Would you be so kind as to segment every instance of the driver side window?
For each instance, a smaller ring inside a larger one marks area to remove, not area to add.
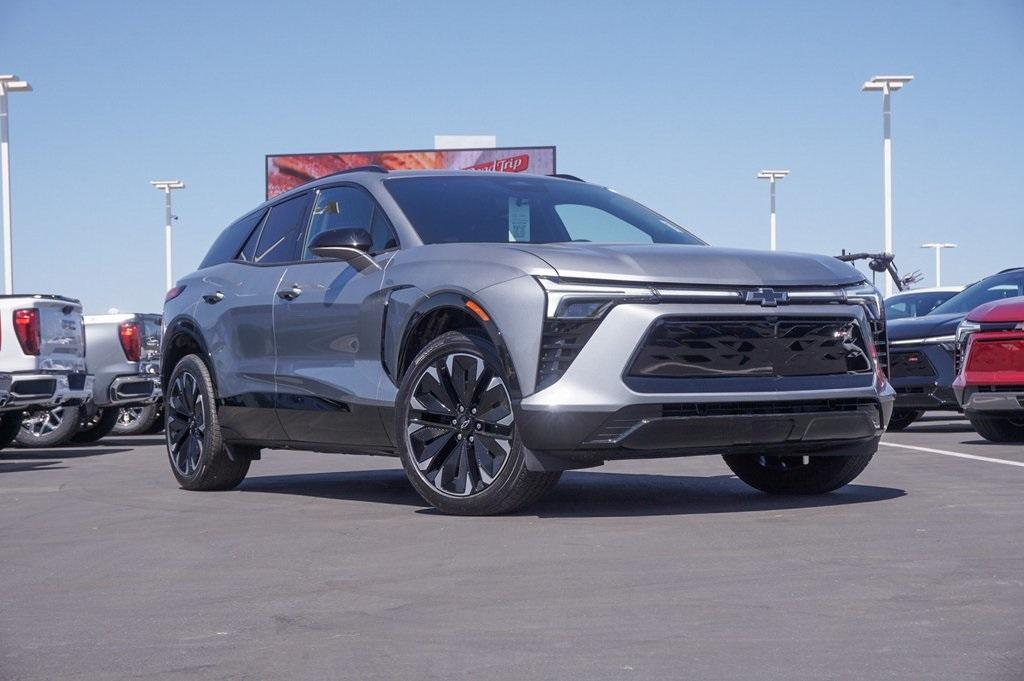
[[[352,186],[341,186],[321,190],[317,195],[316,203],[313,209],[302,260],[316,259],[307,249],[313,238],[324,231],[349,228],[363,229],[370,233],[372,238],[371,254],[399,246],[394,231],[390,223],[369,195],[364,191]]]

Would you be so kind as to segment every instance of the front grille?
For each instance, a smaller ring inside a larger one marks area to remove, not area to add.
[[[633,361],[629,374],[635,377],[708,378],[735,377],[785,377],[839,375],[870,372],[874,368],[858,322],[852,318],[769,317],[765,318],[706,318],[664,317],[655,322]]]
[[[869,407],[877,407],[877,402],[870,398],[849,398],[845,399],[784,401],[770,402],[733,402],[711,403],[662,404],[662,417],[736,416],[804,414],[811,413],[834,412],[850,412]]]
[[[923,353],[916,351],[908,352],[895,352],[890,355],[891,367],[891,378],[915,377],[932,376],[936,375],[935,369],[929,360]]]
[[[580,351],[593,334],[601,320],[591,320],[544,320],[538,369],[537,386],[538,390],[548,387],[557,381],[567,370]]]

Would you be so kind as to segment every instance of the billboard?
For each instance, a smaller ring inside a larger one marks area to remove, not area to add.
[[[551,174],[556,173],[554,145],[533,147],[507,147],[464,149],[403,150],[383,151],[270,155],[266,155],[266,195],[268,199],[311,180],[359,166],[378,165],[390,170],[441,169],[460,169]]]

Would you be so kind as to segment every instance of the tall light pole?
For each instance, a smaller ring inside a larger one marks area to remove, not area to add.
[[[20,79],[16,75],[0,75],[0,172],[2,178],[4,273],[4,289],[6,294],[13,294],[12,217],[9,147],[9,132],[7,92],[31,91],[32,87],[28,82]]]
[[[921,244],[921,248],[932,248],[935,252],[936,287],[941,287],[941,251],[946,248],[956,248],[958,244],[952,243],[927,243]]]
[[[861,90],[867,92],[883,92],[883,165],[885,253],[893,254],[892,211],[892,151],[891,128],[891,93],[900,89],[914,78],[911,74],[901,76],[876,76],[863,84]],[[890,277],[885,277],[885,297],[892,295],[893,291],[893,283]]]
[[[770,250],[775,251],[777,247],[776,201],[776,181],[785,177],[789,174],[790,170],[774,170],[766,169],[760,171],[756,177],[759,179],[765,179],[769,181],[770,191]]]
[[[182,189],[186,186],[182,180],[157,180],[149,183],[156,188],[165,192],[165,274],[166,282],[165,291],[169,290],[174,286],[174,281],[172,271],[172,253],[171,224],[173,219],[171,199],[171,190],[178,189]]]

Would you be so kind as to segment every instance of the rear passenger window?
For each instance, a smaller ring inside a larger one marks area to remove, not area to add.
[[[247,238],[251,235],[263,214],[262,210],[239,219],[224,230],[214,243],[200,265],[200,269],[208,267],[235,259]]]
[[[306,193],[273,206],[261,231],[255,256],[253,261],[262,264],[272,264],[292,262],[298,260],[305,229],[304,220],[311,194]]]

